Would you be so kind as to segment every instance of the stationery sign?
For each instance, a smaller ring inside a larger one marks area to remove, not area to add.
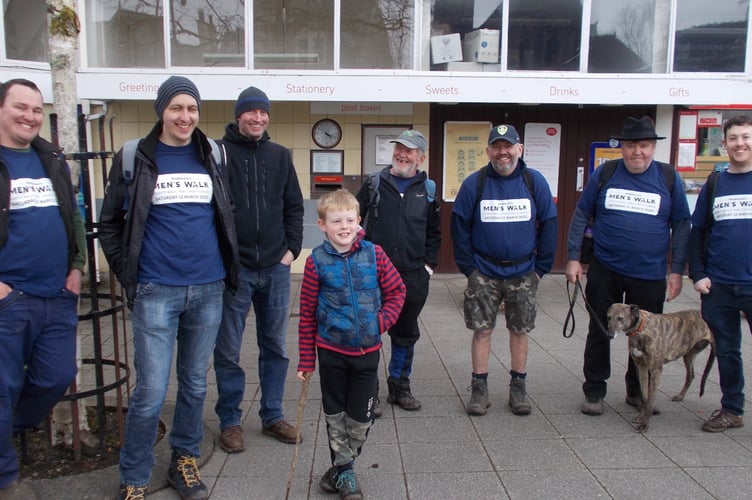
[[[546,179],[555,202],[558,198],[558,186],[560,162],[561,125],[553,123],[526,123],[523,137],[524,149],[524,161],[531,168],[540,171]]]

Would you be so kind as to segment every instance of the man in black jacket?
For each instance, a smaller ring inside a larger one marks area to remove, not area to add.
[[[241,263],[239,285],[236,294],[225,294],[222,322],[214,353],[214,366],[219,393],[215,409],[220,421],[220,445],[228,454],[244,451],[241,423],[241,406],[245,385],[245,373],[240,364],[240,352],[247,314],[252,303],[256,314],[256,333],[259,350],[258,364],[261,395],[259,414],[264,434],[289,444],[296,444],[297,430],[283,418],[282,401],[289,360],[285,351],[285,340],[289,314],[290,266],[301,252],[303,236],[303,198],[290,153],[286,148],[271,141],[266,129],[269,123],[270,101],[264,92],[255,87],[249,87],[240,93],[235,106],[236,121],[227,125],[222,144],[227,153],[230,189],[233,200]]]
[[[418,317],[427,299],[429,288],[429,280],[437,263],[441,239],[438,201],[435,194],[435,184],[428,179],[426,172],[417,169],[425,161],[427,144],[425,137],[418,130],[406,130],[395,140],[391,166],[384,168],[378,175],[378,197],[374,191],[375,178],[368,178],[357,194],[361,216],[365,222],[366,238],[382,247],[400,273],[407,290],[406,300],[398,320],[388,332],[391,339],[391,356],[388,368],[388,393],[387,402],[398,405],[405,410],[414,411],[421,409],[421,403],[412,395],[409,377],[412,371],[414,347],[420,336]],[[377,418],[382,411],[377,398],[374,414]]]
[[[138,145],[132,176],[123,176],[123,151],[116,154],[104,198],[99,229],[100,242],[111,269],[126,290],[133,331],[136,386],[130,398],[123,445],[120,454],[120,500],[142,499],[149,483],[155,458],[153,450],[162,408],[169,383],[173,350],[177,342],[176,373],[178,385],[174,415],[169,438],[172,454],[167,482],[177,490],[181,498],[208,499],[208,490],[200,478],[196,461],[202,437],[202,417],[206,391],[206,377],[221,318],[225,280],[230,291],[237,283],[237,241],[228,192],[219,165],[215,164],[207,137],[197,128],[201,101],[197,87],[187,78],[173,75],[160,85],[154,107],[159,120],[152,130]]]
[[[85,233],[80,213],[77,209],[68,167],[59,149],[38,136],[44,116],[42,93],[30,80],[16,79],[0,84],[0,499],[36,498],[27,484],[18,480],[19,466],[12,438],[12,432],[38,426],[72,382],[76,372],[75,352],[76,348],[77,300],[81,287],[85,255]]]

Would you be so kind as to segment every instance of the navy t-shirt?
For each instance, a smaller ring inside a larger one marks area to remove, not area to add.
[[[0,146],[0,153],[10,173],[10,213],[7,243],[0,249],[0,280],[16,290],[39,297],[56,297],[64,287],[68,269],[68,247],[64,224],[59,210],[57,196],[36,152],[32,149],[17,150]]]
[[[143,283],[154,283],[171,286],[184,286],[210,283],[225,278],[225,271],[218,245],[214,207],[212,203],[213,190],[212,181],[203,164],[198,160],[195,144],[176,147],[159,142],[156,149],[156,162],[158,166],[158,176],[146,225],[139,263],[138,282]]]
[[[716,190],[713,202],[713,221],[710,230],[707,252],[706,272],[713,282],[731,285],[752,285],[752,201],[752,172],[744,173],[721,172],[717,181]],[[695,210],[692,217],[693,226],[703,229],[707,227],[707,190],[703,188],[698,197]]]

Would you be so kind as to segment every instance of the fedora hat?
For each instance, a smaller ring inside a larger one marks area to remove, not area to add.
[[[643,140],[647,139],[652,140],[658,140],[665,139],[665,137],[657,136],[653,121],[648,115],[641,118],[629,117],[625,120],[621,136],[612,137],[612,139],[616,139],[622,141],[628,140],[629,141]]]

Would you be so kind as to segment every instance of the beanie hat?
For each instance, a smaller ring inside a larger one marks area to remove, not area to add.
[[[171,76],[161,84],[158,90],[156,99],[154,103],[154,108],[159,119],[161,120],[164,112],[172,99],[176,96],[182,94],[187,94],[195,99],[200,111],[201,99],[198,89],[192,81],[185,77],[179,76]]]
[[[267,95],[261,90],[253,86],[251,86],[242,91],[239,95],[235,107],[235,117],[236,119],[245,112],[255,109],[263,110],[269,113],[270,109],[270,102]]]

